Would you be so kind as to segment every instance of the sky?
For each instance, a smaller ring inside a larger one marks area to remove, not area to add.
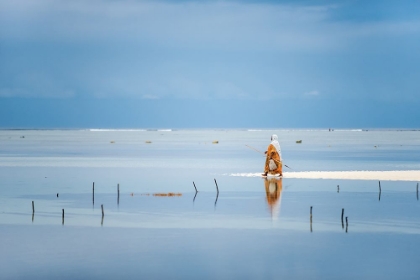
[[[405,1],[347,1],[315,1],[208,1],[72,0],[0,0],[0,128],[360,128],[420,128],[420,4],[419,0]]]

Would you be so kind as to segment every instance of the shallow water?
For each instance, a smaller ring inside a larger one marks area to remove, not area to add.
[[[2,180],[0,203],[0,245],[3,253],[0,258],[0,279],[106,279],[120,277],[124,279],[152,278],[193,279],[197,278],[210,279],[218,278],[271,279],[276,278],[303,279],[419,279],[418,257],[420,230],[419,203],[416,182],[381,181],[381,192],[376,181],[285,179],[271,183],[259,178],[229,176],[234,173],[253,173],[261,171],[265,158],[245,145],[264,151],[273,132],[278,134],[286,164],[298,171],[327,170],[419,170],[420,131],[282,131],[276,130],[256,131],[234,130],[136,131],[0,131],[0,173]],[[155,197],[153,193],[182,193],[181,197]],[[93,181],[95,185],[94,200],[92,193]],[[32,200],[36,206],[32,216]],[[193,181],[200,192],[195,193]],[[220,191],[217,195],[215,180]],[[105,214],[102,219],[101,204]],[[120,184],[120,196],[116,193]],[[62,220],[62,208],[66,214]]]

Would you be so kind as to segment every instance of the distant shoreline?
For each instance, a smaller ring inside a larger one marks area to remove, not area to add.
[[[420,131],[420,128],[371,128],[367,129],[355,128],[340,128],[336,129],[322,128],[0,128],[0,131],[80,131],[103,132],[119,131],[128,132],[155,131],[164,131],[168,132],[175,131],[191,131],[195,130],[212,131],[246,131],[250,132],[271,131],[275,130],[278,131],[312,131],[339,132],[358,132],[381,131],[405,131],[403,132],[412,131]]]

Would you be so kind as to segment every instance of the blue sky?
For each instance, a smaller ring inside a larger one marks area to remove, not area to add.
[[[0,128],[290,128],[420,128],[420,1],[174,1],[98,0],[86,1],[36,0],[0,0]]]

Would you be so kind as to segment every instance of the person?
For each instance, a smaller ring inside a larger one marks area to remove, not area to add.
[[[266,156],[265,167],[264,171],[263,176],[267,176],[268,173],[273,174],[278,174],[282,177],[282,161],[280,144],[279,144],[277,135],[273,134],[271,137],[271,142],[265,152]]]

